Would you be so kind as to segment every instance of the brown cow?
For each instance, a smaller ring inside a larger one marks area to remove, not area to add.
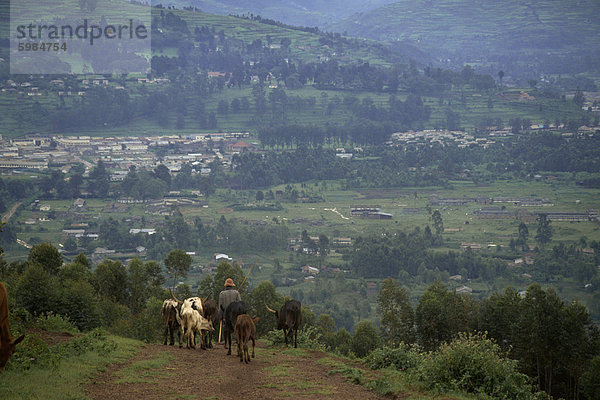
[[[255,347],[256,329],[255,324],[260,319],[257,317],[252,318],[247,314],[242,314],[237,316],[235,327],[235,332],[238,339],[238,353],[240,357],[240,362],[250,363],[250,359],[248,345],[249,340],[252,340],[252,358],[255,358]]]
[[[0,281],[0,371],[3,371],[8,360],[14,352],[17,344],[21,342],[24,338],[24,334],[16,339],[13,339],[10,332],[9,312],[7,291],[3,283]]]

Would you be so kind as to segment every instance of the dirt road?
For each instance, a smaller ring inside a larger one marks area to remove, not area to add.
[[[2,222],[8,222],[12,216],[16,211],[22,203],[23,202],[19,202],[14,205],[11,208],[2,218]]]
[[[376,395],[360,386],[349,382],[342,374],[334,372],[339,361],[324,353],[299,349],[267,348],[259,342],[255,357],[250,364],[240,363],[235,350],[231,356],[226,356],[226,350],[220,345],[213,349],[201,350],[181,349],[176,346],[146,345],[132,358],[124,364],[110,366],[107,371],[94,378],[86,388],[86,394],[93,399],[153,400],[174,399],[250,400],[267,399],[321,399],[338,400],[361,399],[377,399]]]

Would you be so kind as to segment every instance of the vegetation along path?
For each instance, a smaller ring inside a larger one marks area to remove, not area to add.
[[[256,351],[256,357],[248,364],[240,363],[234,348],[231,356],[226,356],[226,351],[221,344],[210,350],[195,350],[181,349],[176,346],[166,346],[153,344],[145,345],[126,363],[109,366],[106,371],[95,377],[87,386],[86,393],[90,399],[120,398],[125,399],[221,399],[273,399],[288,398],[346,400],[351,399],[375,399],[379,397],[361,386],[351,383],[340,373],[335,371],[340,368],[341,362],[322,352],[300,349],[268,348],[258,341]]]

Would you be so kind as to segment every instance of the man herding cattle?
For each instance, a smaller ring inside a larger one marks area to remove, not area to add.
[[[220,324],[219,335],[219,342],[221,339],[221,334],[225,310],[227,310],[228,306],[232,303],[237,301],[241,301],[241,297],[239,292],[235,288],[234,290],[235,284],[231,278],[227,278],[224,284],[225,288],[219,295],[219,299],[218,308]],[[232,322],[235,324],[235,321]]]
[[[14,352],[17,344],[21,342],[24,338],[24,334],[16,339],[13,339],[10,332],[10,324],[9,317],[8,298],[7,291],[3,283],[0,282],[0,371],[3,371],[8,360]]]

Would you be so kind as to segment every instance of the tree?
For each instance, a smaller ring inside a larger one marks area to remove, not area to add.
[[[321,264],[322,264],[325,257],[329,254],[330,248],[330,243],[328,237],[324,234],[319,234],[318,250],[321,257]]]
[[[351,347],[352,350],[357,357],[365,357],[373,350],[379,346],[379,335],[374,325],[368,320],[363,320],[356,325],[354,335],[352,336]]]
[[[178,276],[183,278],[187,277],[187,274],[190,268],[192,261],[191,255],[186,254],[185,250],[178,249],[170,251],[164,261],[165,266],[169,274],[173,276],[173,287],[176,283],[176,279]]]
[[[36,263],[40,265],[48,272],[52,275],[56,275],[63,263],[62,256],[54,246],[48,243],[42,243],[35,246],[30,250],[28,258],[28,262],[32,264]]]
[[[575,93],[573,98],[573,102],[579,107],[581,107],[583,106],[585,102],[585,98],[582,91],[581,91],[579,87],[578,87]]]
[[[45,269],[38,263],[31,263],[29,265],[19,280],[16,291],[17,303],[19,306],[24,308],[33,315],[38,315],[52,311],[55,311],[58,303],[58,294],[57,290],[58,286],[57,280]]]
[[[521,222],[518,228],[518,238],[516,243],[520,248],[523,252],[528,250],[527,241],[529,234],[529,232],[527,226],[524,222]]]
[[[436,281],[428,287],[419,300],[416,310],[415,317],[418,337],[422,345],[428,350],[436,349],[442,343],[447,342],[455,335],[459,332],[468,331],[471,324],[473,324],[475,319],[475,305],[470,297],[462,296],[455,294],[454,291],[449,291],[440,281]]]
[[[65,239],[64,248],[65,250],[71,252],[76,250],[77,249],[77,245],[76,241],[72,236],[68,236],[66,240]]]
[[[171,186],[171,177],[169,169],[163,164],[159,164],[154,170],[154,176],[159,179],[165,182],[168,188]]]
[[[253,289],[249,296],[245,301],[251,311],[251,315],[259,317],[260,323],[256,325],[257,333],[260,335],[264,334],[269,331],[275,329],[275,320],[265,306],[266,305],[273,309],[279,310],[279,309],[283,303],[283,297],[277,293],[274,284],[269,281],[262,281]]]
[[[129,296],[128,274],[124,265],[120,262],[106,259],[98,265],[94,273],[93,285],[97,292],[100,296],[120,304],[124,305],[128,304]]]
[[[381,316],[381,329],[383,336],[391,346],[397,345],[401,342],[410,343],[414,342],[414,312],[409,300],[409,296],[408,291],[404,288],[399,286],[398,282],[391,278],[388,278],[382,281],[381,288],[377,301],[379,312]]]
[[[540,247],[540,248],[544,248],[546,244],[551,241],[552,233],[552,229],[550,225],[550,221],[547,218],[547,214],[539,214],[537,219],[538,225],[537,232],[535,238],[536,241]]]
[[[438,237],[441,237],[441,233],[442,234],[444,229],[443,224],[443,220],[441,214],[439,210],[435,210],[432,215],[432,219],[434,228]]]
[[[245,280],[245,276],[240,266],[236,263],[232,264],[224,260],[217,265],[217,269],[214,276],[214,290],[213,292],[218,299],[218,294],[224,289],[224,283],[227,278],[232,278],[236,286],[235,289],[239,291],[243,301],[247,293],[249,284]]]
[[[110,178],[103,161],[99,159],[96,166],[90,173],[90,179],[88,187],[91,192],[97,197],[106,197],[108,193],[109,189],[109,184]]]

